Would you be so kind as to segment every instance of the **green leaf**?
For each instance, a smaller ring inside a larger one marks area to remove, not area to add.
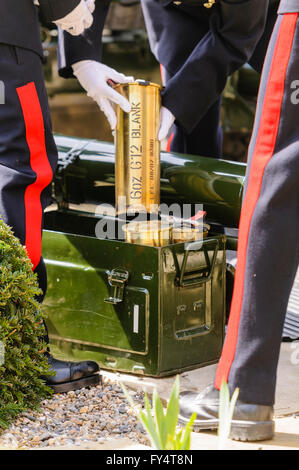
[[[233,394],[230,405],[230,409],[229,416],[231,422],[233,418],[233,415],[235,407],[239,394],[239,388],[236,388]]]
[[[157,393],[156,388],[153,393],[153,396],[154,410],[158,433],[161,444],[161,449],[165,449],[167,442],[168,433],[167,432],[167,419],[164,414],[163,406],[159,397]]]
[[[225,441],[228,438],[227,433],[229,418],[229,391],[227,383],[223,381],[220,391],[219,398],[219,408],[218,412],[219,422],[218,431],[218,435],[222,446]]]
[[[173,441],[171,448],[168,450],[180,450],[181,448],[181,441],[183,433],[183,427],[176,435]]]
[[[234,410],[239,393],[239,389],[235,389],[231,402],[230,399],[230,394],[228,385],[224,380],[220,389],[219,400],[219,411],[218,415],[219,417],[219,421],[218,432],[219,440],[218,449],[225,449],[227,441],[229,438],[231,428],[231,424],[233,417]]]
[[[161,439],[157,430],[157,427],[152,416],[151,409],[149,401],[147,394],[145,394],[145,408],[147,415],[147,419],[148,425],[150,432],[150,436],[155,447],[159,450],[163,450],[163,444]]]
[[[191,446],[191,434],[193,427],[194,422],[196,418],[196,413],[193,413],[189,421],[186,426],[183,440],[182,440],[180,449],[178,450],[190,450]]]
[[[175,434],[176,428],[178,422],[179,408],[179,376],[177,375],[173,385],[170,398],[168,404],[166,412],[167,428],[167,434],[172,436]]]

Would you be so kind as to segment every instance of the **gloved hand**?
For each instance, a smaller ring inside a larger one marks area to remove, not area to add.
[[[175,116],[166,108],[162,106],[160,113],[160,126],[158,134],[158,140],[162,141],[166,139],[169,136],[170,132],[175,120]]]
[[[66,16],[54,22],[57,26],[62,29],[75,36],[82,34],[84,30],[90,28],[93,22],[93,16],[92,14],[95,8],[95,0],[81,0],[80,4]]]
[[[134,77],[128,77],[101,63],[90,60],[85,60],[76,63],[72,66],[74,74],[78,79],[82,87],[87,91],[87,95],[96,101],[99,106],[106,116],[108,120],[112,130],[116,129],[117,119],[113,104],[118,104],[125,112],[129,112],[131,109],[130,103],[119,93],[112,88],[107,82],[110,80],[116,83],[128,83],[134,81]]]

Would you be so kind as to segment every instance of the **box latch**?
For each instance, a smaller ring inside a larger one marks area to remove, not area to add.
[[[108,282],[109,284],[112,288],[112,296],[104,299],[104,302],[116,305],[117,304],[121,303],[123,300],[124,293],[124,289],[125,285],[128,280],[129,276],[129,272],[125,270],[120,268],[116,268],[111,271],[108,275]]]
[[[66,153],[59,152],[56,174],[54,184],[55,202],[57,203],[60,210],[67,210],[70,202],[77,204],[84,202],[84,198],[82,198],[82,191],[80,188],[86,176],[79,173],[72,174],[72,187],[75,188],[71,192],[67,180],[67,173],[70,166],[77,163],[81,155],[88,145],[88,141],[82,143],[80,142],[77,146],[71,149]]]

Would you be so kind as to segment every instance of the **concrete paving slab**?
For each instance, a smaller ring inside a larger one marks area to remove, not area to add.
[[[291,417],[276,419],[275,423],[276,431],[275,436],[273,440],[253,443],[240,442],[229,440],[227,442],[226,450],[299,450],[299,418]],[[192,433],[191,442],[191,450],[218,450],[218,438],[215,432],[206,432],[204,433]]]
[[[278,370],[278,374],[276,394],[275,415],[277,417],[287,416],[295,413],[299,413],[299,342],[293,342],[291,343],[282,343]],[[119,380],[129,387],[135,390],[144,390],[151,394],[155,387],[156,388],[162,400],[166,403],[170,393],[175,377],[159,378],[143,377],[117,373]],[[182,390],[200,391],[213,382],[217,365],[213,365],[180,374],[180,385]],[[110,377],[115,379],[115,373],[107,371],[103,371],[103,375]]]

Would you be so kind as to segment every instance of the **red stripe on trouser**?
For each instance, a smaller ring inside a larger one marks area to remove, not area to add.
[[[169,152],[171,151],[171,144],[174,137],[174,133],[172,133],[169,138],[167,143],[167,147],[166,151]]]
[[[45,133],[43,116],[35,85],[32,81],[31,83],[17,89],[17,93],[19,98],[24,118],[26,133],[26,139],[30,154],[30,165],[32,169],[36,174],[36,181],[26,188],[24,199],[25,207],[25,245],[29,256],[33,265],[34,270],[40,261],[41,255],[42,208],[41,201],[41,192],[51,183],[53,175],[52,169],[48,160],[45,141]]]
[[[280,26],[267,85],[258,134],[255,149],[253,154],[247,189],[242,209],[240,223],[236,273],[233,297],[226,339],[218,367],[215,380],[215,388],[220,389],[223,380],[228,381],[230,370],[234,360],[237,346],[239,326],[241,314],[244,290],[247,247],[252,218],[260,195],[265,169],[274,153],[278,132],[285,85],[285,80],[289,62],[298,14],[284,14]]]

